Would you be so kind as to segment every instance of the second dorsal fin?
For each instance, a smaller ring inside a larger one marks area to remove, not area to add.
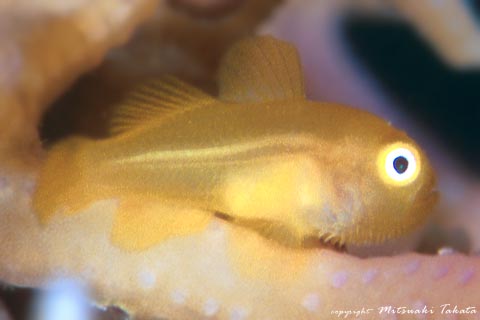
[[[300,60],[296,48],[287,42],[276,39],[270,36],[260,36],[243,40],[234,45],[227,53],[220,66],[219,79],[220,99],[229,102],[261,102],[300,98],[305,98],[304,80]]]
[[[149,81],[132,92],[119,107],[112,118],[110,125],[110,134],[116,135],[144,125],[159,121],[166,117],[175,113],[180,112],[212,103],[216,101],[214,98],[186,83],[170,76],[166,76],[158,80]]]

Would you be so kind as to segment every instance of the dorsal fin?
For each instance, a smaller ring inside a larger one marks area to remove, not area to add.
[[[122,104],[117,109],[110,123],[110,132],[113,136],[152,122],[157,122],[173,114],[212,103],[216,101],[214,98],[186,83],[171,76],[166,76],[160,79],[148,81],[130,93]]]
[[[259,102],[301,98],[305,98],[304,80],[300,60],[296,48],[287,42],[276,39],[270,36],[261,36],[243,40],[234,45],[227,53],[220,66],[219,75],[219,83],[220,99],[229,102]]]

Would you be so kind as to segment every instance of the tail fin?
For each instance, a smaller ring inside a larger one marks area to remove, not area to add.
[[[74,137],[63,141],[56,145],[49,151],[45,162],[38,177],[36,190],[33,199],[33,207],[39,218],[42,223],[47,222],[54,214],[72,214],[86,206],[92,201],[91,196],[96,193],[92,190],[88,190],[89,187],[87,175],[88,171],[86,151],[91,140],[84,138]]]

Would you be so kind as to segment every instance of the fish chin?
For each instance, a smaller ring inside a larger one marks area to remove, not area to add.
[[[431,211],[438,199],[439,193],[435,190],[431,190],[417,195],[409,209],[405,214],[406,219],[408,219],[407,223],[404,223],[402,228],[395,229],[393,228],[388,228],[388,232],[376,232],[375,237],[371,237],[367,234],[347,234],[343,236],[347,239],[345,246],[345,250],[349,253],[359,257],[382,256],[394,255],[414,251],[421,239]]]
[[[404,213],[405,221],[400,228],[386,226],[375,232],[364,227],[354,228],[347,230],[338,236],[345,239],[346,249],[349,253],[360,256],[367,256],[390,255],[397,254],[414,250],[419,241],[431,211],[438,199],[439,193],[435,190],[430,190],[418,194],[406,213]],[[363,223],[356,222],[360,225]]]

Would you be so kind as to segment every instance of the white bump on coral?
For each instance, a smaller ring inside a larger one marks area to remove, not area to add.
[[[471,282],[472,278],[474,278],[475,274],[475,270],[472,266],[472,268],[468,268],[463,271],[461,275],[459,280],[460,284],[465,285]]]
[[[368,284],[372,282],[377,276],[379,272],[377,271],[379,270],[375,269],[371,268],[373,269],[368,269],[364,274],[362,279],[363,281],[363,283]]]
[[[412,260],[414,261],[409,262],[405,267],[404,271],[406,275],[411,275],[415,273],[419,269],[421,264],[420,261],[416,260]]]
[[[216,300],[212,298],[210,298],[206,300],[203,306],[203,311],[205,316],[211,316],[215,315],[218,311],[220,306]]]
[[[313,312],[317,311],[320,305],[320,299],[317,293],[308,293],[304,298],[301,303],[304,308],[311,312]]]
[[[348,280],[348,273],[345,271],[338,271],[340,272],[336,272],[332,277],[332,282],[333,287],[338,288],[339,288],[343,287]]]
[[[171,294],[171,297],[172,301],[176,304],[181,305],[185,304],[187,296],[187,295],[184,291],[177,289],[178,290],[174,290]]]
[[[138,277],[139,282],[142,288],[146,289],[150,289],[154,287],[156,282],[156,274],[149,270],[143,270],[139,272]]]
[[[230,315],[230,320],[241,320],[246,319],[248,315],[248,311],[245,308],[241,307],[236,307],[232,309]]]
[[[449,266],[444,265],[440,265],[435,271],[433,274],[434,279],[438,280],[439,279],[440,279],[447,275],[450,269]]]

